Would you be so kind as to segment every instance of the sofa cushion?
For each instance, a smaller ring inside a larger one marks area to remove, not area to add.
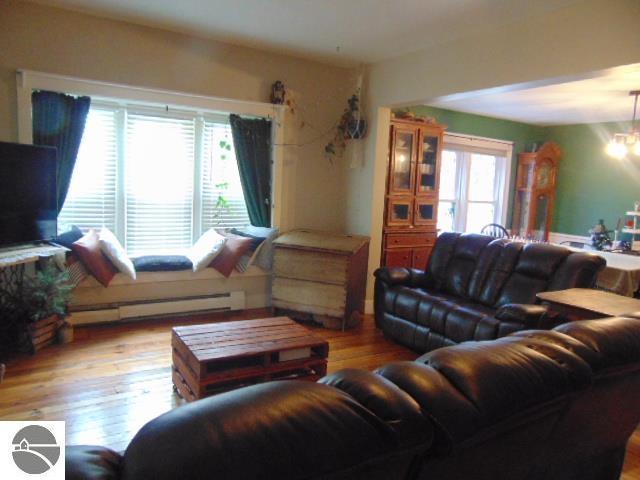
[[[475,234],[464,234],[459,236],[452,255],[446,267],[446,275],[443,287],[444,292],[455,295],[462,298],[468,298],[469,294],[468,289],[472,274],[476,268],[476,264],[482,252],[487,245],[495,239],[487,236]]]
[[[193,266],[191,261],[186,256],[178,255],[148,255],[135,258],[132,261],[137,272],[154,272],[171,271],[192,270]]]
[[[469,289],[469,297],[474,300],[487,306],[491,306],[495,304],[505,283],[513,271],[524,245],[523,243],[517,242],[511,242],[505,239],[500,239],[492,242],[485,248],[478,260],[478,264],[472,276]]]
[[[555,272],[571,251],[563,247],[543,244],[528,244],[523,247],[513,271],[505,283],[500,295],[495,304],[496,307],[510,303],[517,303],[532,304],[537,302],[536,294],[547,289]]]

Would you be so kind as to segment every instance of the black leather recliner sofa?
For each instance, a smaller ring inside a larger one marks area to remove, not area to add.
[[[248,387],[181,406],[149,422],[136,435],[122,455],[103,447],[71,446],[66,449],[66,480],[227,480],[318,479],[415,480],[618,480],[628,440],[640,420],[640,319],[628,317],[582,321],[564,324],[551,331],[525,331],[492,341],[471,342],[430,352],[413,362],[395,362],[374,371],[344,370],[325,377],[317,383],[282,381]]]
[[[376,324],[390,338],[419,352],[424,352],[470,340],[485,340],[498,338],[516,331],[532,328],[550,328],[544,323],[545,307],[536,304],[536,294],[543,291],[593,287],[598,273],[606,264],[605,260],[594,254],[573,252],[567,248],[546,244],[528,244],[474,234],[443,233],[438,237],[425,271],[402,268],[381,268],[376,271],[374,302]]]

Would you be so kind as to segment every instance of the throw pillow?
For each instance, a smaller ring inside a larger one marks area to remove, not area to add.
[[[193,271],[196,272],[200,271],[207,267],[220,252],[227,239],[218,233],[212,228],[203,234],[191,248],[188,253],[187,256],[193,265]]]
[[[254,264],[267,271],[272,270],[273,256],[273,241],[278,235],[279,231],[277,228],[263,227],[256,227],[251,225],[239,228],[233,228],[231,232],[238,235],[254,239],[254,244],[258,244],[254,251],[254,254],[246,263],[245,269],[250,265]]]
[[[119,271],[125,274],[135,281],[136,278],[136,272],[133,263],[116,237],[108,228],[103,227],[100,232],[99,237],[101,250]]]
[[[73,225],[70,230],[59,235],[54,239],[54,243],[56,243],[64,247],[71,249],[71,245],[83,237],[83,234],[79,227]]]
[[[232,237],[234,238],[228,238],[219,254],[214,259],[209,266],[215,269],[226,277],[229,277],[239,260],[249,249],[252,243],[252,239],[248,238]]]
[[[72,244],[72,249],[87,269],[103,286],[107,287],[117,272],[117,270],[108,258],[104,254],[101,249],[99,237],[96,231],[92,229],[80,239]]]
[[[68,258],[65,267],[69,277],[69,282],[74,288],[78,286],[82,281],[90,275],[82,262],[78,258],[75,254],[71,253]]]

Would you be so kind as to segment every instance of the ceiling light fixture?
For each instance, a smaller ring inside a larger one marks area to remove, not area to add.
[[[631,124],[631,129],[629,133],[615,133],[606,148],[606,153],[610,156],[619,159],[624,159],[630,151],[636,156],[640,156],[640,129],[637,128],[636,121],[636,115],[638,100],[639,95],[640,97],[640,90],[630,91],[629,95],[635,97],[634,102],[633,118]]]

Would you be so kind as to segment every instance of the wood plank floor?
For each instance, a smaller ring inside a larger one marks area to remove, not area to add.
[[[140,427],[153,418],[184,402],[172,391],[170,333],[174,325],[190,325],[212,321],[268,317],[268,312],[258,310],[232,316],[204,316],[188,319],[165,319],[106,326],[95,326],[76,329],[76,341],[67,345],[48,347],[32,357],[19,358],[8,365],[4,383],[0,384],[0,420],[64,420],[66,424],[66,440],[68,444],[92,444],[108,446],[116,450],[123,450]],[[344,332],[322,329],[316,331],[330,343],[328,373],[347,367],[373,369],[390,361],[415,359],[415,353],[385,339],[374,326],[372,317],[366,316],[361,326]],[[628,447],[623,480],[640,480],[640,430],[633,435]]]

